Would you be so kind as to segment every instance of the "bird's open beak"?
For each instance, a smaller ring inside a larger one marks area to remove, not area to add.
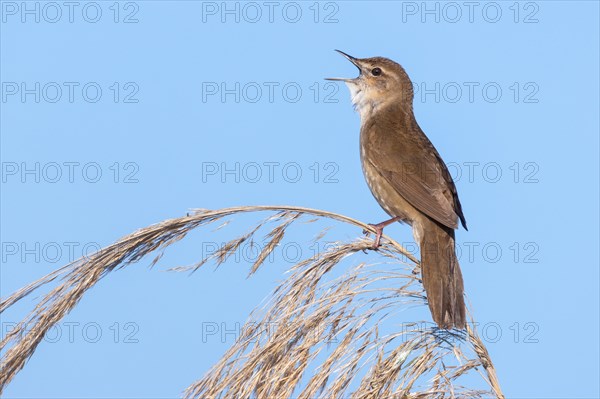
[[[359,70],[360,72],[361,68],[357,59],[342,51],[336,49],[335,51],[339,53],[355,65]],[[359,77],[355,78],[340,78],[336,77],[334,78],[324,78],[327,79],[325,80],[350,82],[355,80]]]

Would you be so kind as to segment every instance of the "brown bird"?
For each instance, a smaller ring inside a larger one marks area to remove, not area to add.
[[[465,328],[466,322],[462,275],[455,252],[455,233],[459,219],[466,230],[466,223],[454,183],[445,163],[433,145],[418,125],[413,112],[413,85],[403,67],[395,62],[382,57],[358,59],[336,49],[361,71],[357,78],[329,78],[342,81],[349,87],[352,101],[361,118],[360,141],[360,153],[363,172],[369,188],[379,204],[392,218],[383,222],[372,225],[377,231],[373,249],[378,249],[384,227],[396,221],[407,223],[412,226],[415,241],[420,245],[422,278],[433,319],[440,328]]]

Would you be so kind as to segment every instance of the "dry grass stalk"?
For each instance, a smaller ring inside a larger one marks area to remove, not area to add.
[[[363,238],[350,242],[341,242],[325,251],[300,261],[290,269],[290,276],[275,290],[269,303],[250,317],[237,341],[204,377],[187,388],[183,395],[190,398],[237,397],[362,398],[440,398],[493,396],[503,398],[492,362],[483,343],[473,329],[463,332],[439,330],[412,323],[392,332],[382,333],[383,322],[393,323],[399,312],[412,306],[425,304],[425,297],[417,273],[418,261],[396,242],[384,236],[379,254],[395,266],[384,268],[358,262],[338,278],[330,279],[330,272],[351,256],[369,248],[371,240]],[[232,240],[193,266],[174,270],[196,270],[209,261],[221,265],[247,241],[253,242],[255,235],[269,224],[278,223],[266,236],[268,242],[250,268],[250,274],[256,272],[284,237],[287,229],[305,215],[332,219],[372,231],[369,225],[342,215],[307,208],[287,206],[250,206],[214,210],[198,210],[189,216],[168,220],[137,231],[86,259],[80,259],[19,290],[0,303],[0,313],[43,286],[59,278],[63,281],[43,297],[30,314],[0,342],[0,349],[8,348],[1,359],[0,393],[23,367],[49,329],[74,308],[85,292],[110,272],[128,265],[155,251],[159,251],[152,264],[159,260],[165,248],[183,238],[192,230],[236,214],[263,211],[277,212],[242,236]],[[475,369],[490,390],[470,390],[456,384]]]

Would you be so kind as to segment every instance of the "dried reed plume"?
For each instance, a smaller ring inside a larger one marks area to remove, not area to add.
[[[492,362],[484,345],[475,330],[457,331],[440,330],[421,323],[401,324],[397,313],[426,302],[419,276],[418,261],[398,243],[385,236],[378,253],[387,263],[386,267],[354,261],[343,274],[333,279],[331,271],[369,248],[371,240],[362,237],[350,242],[338,242],[329,249],[301,260],[290,268],[288,278],[275,290],[268,303],[250,316],[236,342],[207,374],[184,391],[185,398],[288,398],[292,397],[305,398],[396,398],[503,397]],[[219,265],[238,251],[244,242],[253,242],[258,232],[269,231],[265,236],[267,242],[250,268],[250,274],[256,272],[282,240],[291,225],[328,218],[373,232],[371,226],[345,216],[319,210],[289,206],[248,206],[214,210],[202,210],[141,229],[87,258],[80,259],[57,270],[19,290],[0,303],[0,313],[43,286],[59,278],[60,283],[46,294],[30,313],[0,343],[0,350],[6,349],[1,359],[0,393],[24,366],[48,330],[73,309],[86,292],[111,271],[128,266],[154,251],[158,252],[151,265],[156,264],[166,247],[182,239],[192,230],[240,213],[268,211],[270,216],[251,228],[248,233],[232,240],[194,265],[170,270],[196,270],[211,261]],[[481,384],[481,389],[466,388],[463,381]],[[392,330],[383,332],[384,320]],[[323,231],[314,240],[322,239]]]

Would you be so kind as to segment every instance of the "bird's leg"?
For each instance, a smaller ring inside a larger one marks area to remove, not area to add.
[[[386,226],[395,222],[401,220],[401,217],[396,216],[388,220],[381,222],[377,224],[368,224],[371,226],[375,229],[376,233],[374,244],[371,247],[371,249],[376,250],[378,249],[380,245],[380,241],[382,236],[383,230]],[[363,230],[363,233],[367,234],[369,233],[367,230]]]

